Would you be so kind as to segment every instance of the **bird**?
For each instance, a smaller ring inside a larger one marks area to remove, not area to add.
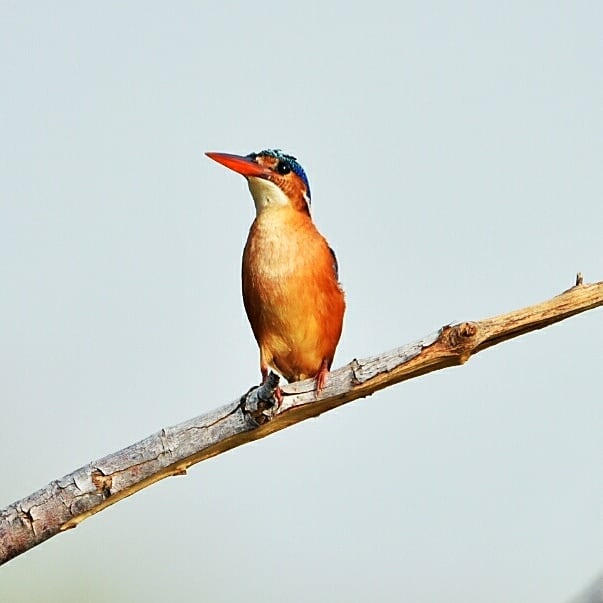
[[[208,157],[245,177],[255,206],[255,215],[243,252],[241,276],[244,307],[253,333],[259,347],[262,384],[266,381],[269,368],[276,370],[289,382],[314,378],[316,395],[320,394],[325,386],[342,330],[346,305],[335,254],[312,220],[310,186],[306,173],[296,158],[277,149],[267,149],[244,156],[218,152],[206,152]],[[279,387],[275,394],[280,405],[282,394]]]

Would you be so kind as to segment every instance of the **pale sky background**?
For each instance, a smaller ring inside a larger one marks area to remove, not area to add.
[[[337,252],[349,308],[335,366],[412,341],[451,321],[478,319],[547,299],[571,286],[579,269],[588,281],[603,280],[603,4],[592,2],[184,2],[1,2],[0,6],[0,359],[2,426],[0,508],[83,465],[159,430],[236,398],[259,380],[258,352],[242,308],[239,261],[254,208],[243,179],[204,157],[206,150],[245,153],[276,146],[298,157],[311,181],[315,221]],[[602,310],[596,310],[482,353],[463,366],[413,380],[197,466],[184,478],[165,480],[0,567],[0,602],[61,602],[260,601],[565,602],[603,570]]]

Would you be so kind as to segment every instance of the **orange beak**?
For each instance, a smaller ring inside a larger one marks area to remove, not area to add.
[[[258,164],[254,161],[247,157],[232,154],[215,152],[207,152],[206,155],[213,160],[238,173],[246,177],[266,177],[270,172],[268,169]]]

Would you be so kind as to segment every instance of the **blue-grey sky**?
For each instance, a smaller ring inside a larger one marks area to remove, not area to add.
[[[5,1],[0,5],[0,245],[1,507],[94,459],[237,397],[259,380],[258,353],[244,314],[240,290],[240,257],[254,209],[243,179],[203,157],[206,150],[244,153],[277,146],[298,157],[311,181],[315,221],[337,252],[349,309],[335,365],[401,345],[454,320],[478,319],[543,300],[569,287],[579,269],[588,281],[603,280],[603,47],[601,2],[444,2],[296,3],[206,2],[52,3]],[[1,601],[287,601],[564,602],[603,569],[602,311],[597,310],[484,352],[464,366],[413,380],[197,466],[184,478],[165,480],[16,559],[0,570]]]

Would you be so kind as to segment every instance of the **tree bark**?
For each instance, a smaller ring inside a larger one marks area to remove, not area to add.
[[[168,476],[185,474],[188,467],[233,448],[258,439],[394,384],[426,373],[466,362],[473,354],[512,338],[550,325],[603,304],[603,282],[584,285],[580,273],[574,287],[551,299],[536,305],[479,321],[444,326],[438,332],[394,350],[352,362],[330,373],[324,390],[316,398],[313,379],[287,385],[282,388],[282,404],[277,405],[274,394],[279,379],[272,372],[264,385],[253,388],[239,399],[205,414],[160,431],[124,449],[88,464],[0,511],[0,565],[62,531],[75,527],[86,518]]]

